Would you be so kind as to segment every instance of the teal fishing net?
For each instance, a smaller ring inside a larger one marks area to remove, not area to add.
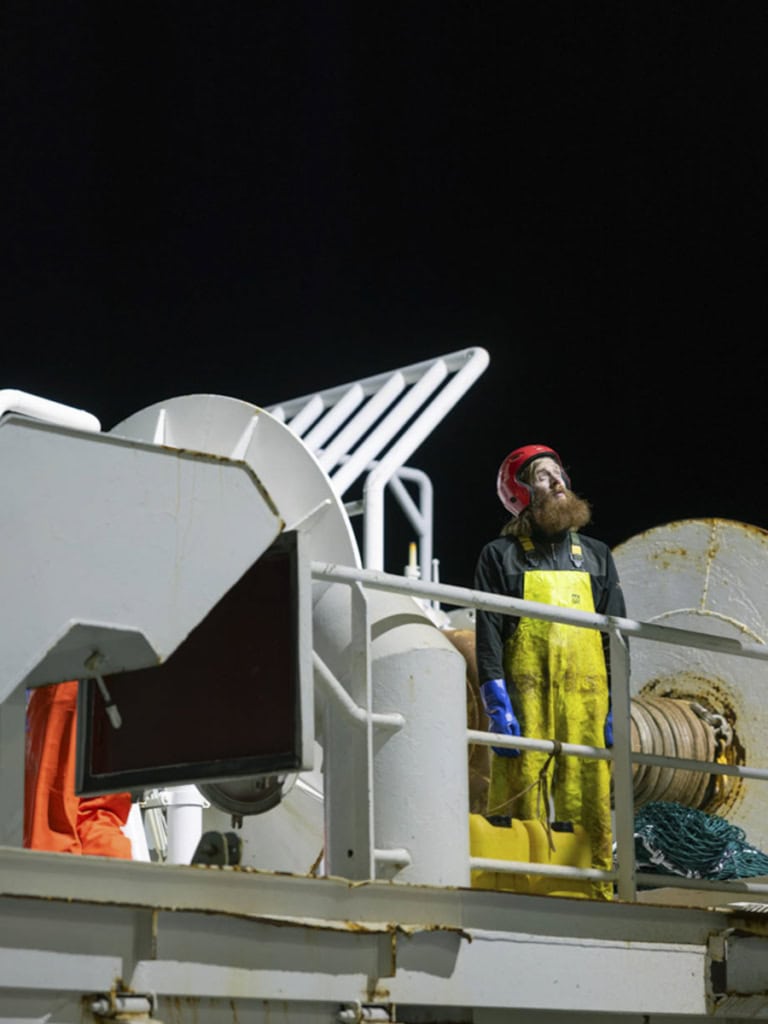
[[[722,817],[713,815],[672,802],[652,802],[637,810],[634,823],[635,851],[637,869],[649,873],[674,874],[689,878],[724,880],[768,874],[768,855],[756,849],[747,842],[745,832]]]

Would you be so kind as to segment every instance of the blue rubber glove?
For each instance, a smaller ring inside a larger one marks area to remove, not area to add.
[[[607,715],[604,725],[604,743],[606,748],[612,748],[613,744],[613,724],[612,709],[610,709]]]
[[[484,709],[490,720],[490,731],[499,734],[513,736],[521,736],[521,728],[512,708],[504,679],[493,679],[481,685],[480,690]],[[520,751],[516,749],[491,747],[497,755],[505,757],[519,757]]]

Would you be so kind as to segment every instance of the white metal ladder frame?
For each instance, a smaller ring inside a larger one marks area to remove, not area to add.
[[[376,570],[384,569],[384,494],[387,484],[418,534],[419,566],[422,579],[433,579],[432,552],[432,486],[427,474],[404,465],[419,445],[425,440],[489,365],[489,353],[483,348],[473,347],[268,406],[264,408],[291,429],[317,457],[340,499],[365,472],[362,500],[346,504],[349,514],[363,513],[363,567]],[[415,483],[419,490],[418,506],[404,485],[404,479]]]

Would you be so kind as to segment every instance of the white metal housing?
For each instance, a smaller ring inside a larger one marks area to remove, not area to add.
[[[58,530],[57,505],[33,510],[27,533],[20,510],[6,524],[22,553],[6,552],[22,590],[21,561],[28,549],[52,579],[77,567],[68,543],[87,557],[92,532],[100,556],[88,580],[106,591],[113,576],[129,595],[140,587],[131,574],[155,573],[162,588],[165,548],[188,523],[211,565],[211,582],[203,569],[179,603],[189,621],[222,585],[226,565],[233,571],[245,545],[264,544],[271,529],[304,528],[313,558],[314,693],[322,752],[322,783],[325,859],[319,873],[258,866],[208,867],[75,857],[22,850],[7,840],[0,852],[0,1022],[65,1024],[98,1019],[253,1024],[384,1021],[481,1024],[522,1021],[540,1024],[741,1021],[768,1018],[768,963],[764,914],[734,901],[768,896],[768,883],[701,886],[664,906],[665,891],[607,903],[476,890],[468,887],[466,744],[491,739],[466,730],[464,664],[418,603],[428,600],[562,618],[566,613],[429,582],[362,570],[345,509],[325,470],[294,432],[256,406],[214,396],[186,396],[145,410],[94,441],[57,423],[41,426],[15,416],[0,420],[0,463],[14,467],[24,499],[42,496],[38,476],[24,467],[31,452],[38,470],[52,469],[51,483],[85,492],[95,485],[86,532],[71,518]],[[613,620],[571,612],[574,622],[607,631],[614,646],[630,635],[633,659],[638,646],[691,644],[760,667],[768,658],[764,645],[721,635],[712,640],[636,620]],[[13,767],[23,745],[23,683],[35,658],[18,656],[14,630],[5,629],[5,649],[21,675],[8,678],[0,716],[3,815],[18,817],[18,771]],[[145,523],[171,518],[157,567],[131,560],[126,541],[133,518]],[[613,760],[618,783],[629,778],[628,674],[619,670],[615,751],[587,751]],[[115,596],[111,627],[136,627],[152,652],[173,635],[144,608],[129,617]],[[616,786],[621,892],[635,891],[626,786]],[[20,621],[19,640],[40,659],[49,649]],[[120,553],[109,550],[109,516],[117,515]],[[181,482],[172,511],[166,502],[174,473]],[[288,796],[281,805],[282,825],[297,806]],[[52,452],[64,456],[59,474],[50,465]],[[254,819],[268,831],[275,811]],[[66,590],[57,582],[53,589],[64,607]],[[113,481],[123,501],[108,502]],[[223,490],[207,482],[211,465]],[[318,800],[296,784],[305,801]]]

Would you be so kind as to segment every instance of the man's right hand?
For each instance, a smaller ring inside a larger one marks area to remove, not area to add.
[[[492,679],[481,685],[480,691],[484,709],[490,720],[490,731],[498,734],[512,736],[521,736],[521,728],[512,708],[504,679]],[[520,753],[518,749],[503,747],[492,747],[497,755],[505,757],[518,757]]]

